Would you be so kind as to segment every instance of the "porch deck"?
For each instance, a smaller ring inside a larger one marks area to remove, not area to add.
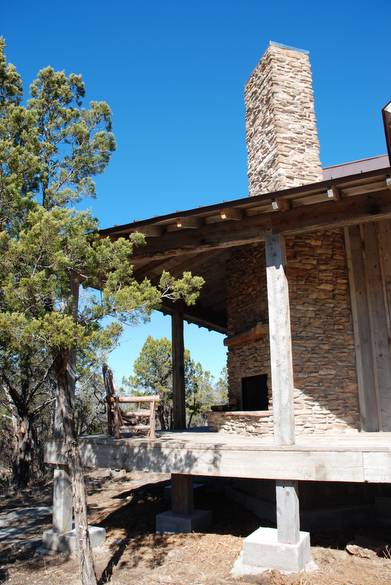
[[[151,441],[143,437],[124,437],[117,439],[102,435],[82,437],[80,449],[84,466],[94,468],[108,468],[221,477],[235,477],[261,479],[279,479],[325,481],[370,482],[391,483],[391,433],[354,433],[298,436],[295,446],[281,446],[274,444],[273,437],[255,437],[205,431],[191,432],[159,432],[156,440]],[[64,464],[60,443],[51,442],[47,445],[46,461],[51,464]]]

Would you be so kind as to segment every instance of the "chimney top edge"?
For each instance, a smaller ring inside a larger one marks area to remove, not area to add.
[[[302,49],[295,47],[283,44],[278,42],[272,41],[270,40],[269,42],[269,46],[274,46],[285,49],[290,50],[297,52],[303,53],[307,55],[309,55],[309,51],[304,49]]]

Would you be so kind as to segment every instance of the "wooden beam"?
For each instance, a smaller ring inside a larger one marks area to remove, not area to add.
[[[116,441],[112,437],[102,436],[80,437],[79,444],[83,465],[92,468],[121,468],[137,471],[148,471],[158,473],[172,473],[202,476],[232,477],[279,480],[354,482],[391,483],[391,456],[389,435],[381,433],[364,433],[350,434],[302,436],[298,444],[291,446],[276,445],[264,437],[246,437],[234,434],[214,433],[175,433],[162,433],[156,441],[150,441],[146,438],[122,438]],[[50,441],[45,444],[45,463],[63,465],[66,461],[66,448],[58,442]]]
[[[197,306],[186,307],[188,306],[180,304],[178,300],[175,304],[179,306],[179,309],[185,321],[192,323],[223,334],[227,333],[226,315],[222,313],[213,311],[209,309],[203,309],[199,302]],[[168,302],[165,302],[161,309],[164,314],[173,315],[178,309]]]
[[[166,226],[170,223],[174,223],[178,216],[187,217],[197,217],[207,222],[208,217],[219,215],[221,208],[242,208],[246,213],[251,210],[256,211],[257,208],[268,206],[272,198],[283,198],[292,201],[318,196],[322,199],[330,185],[336,186],[340,191],[352,193],[352,188],[359,188],[361,194],[378,191],[380,183],[385,182],[386,177],[390,175],[390,169],[384,168],[334,179],[330,179],[274,192],[259,195],[251,198],[247,197],[206,206],[199,208],[154,217],[146,220],[129,223],[105,229],[99,231],[101,236],[119,237],[137,229],[141,232],[145,225],[154,224]]]
[[[173,387],[173,423],[174,429],[179,430],[186,428],[185,390],[184,369],[184,344],[183,315],[178,310],[172,313],[172,371]]]
[[[371,326],[372,351],[374,362],[374,368],[377,391],[380,420],[380,431],[391,431],[391,366],[387,322],[387,314],[385,305],[384,292],[381,274],[381,266],[378,247],[377,228],[375,224],[370,223],[363,226],[363,237],[366,265],[366,282],[368,294],[369,317]]]
[[[166,232],[159,240],[152,241],[134,251],[134,261],[138,258],[164,259],[176,256],[182,256],[186,254],[195,254],[228,248],[235,246],[263,241],[265,234],[270,233],[271,223],[268,217],[253,216],[236,222],[223,221],[212,224],[205,224],[197,230],[178,230],[174,232]]]
[[[388,188],[384,190],[330,201],[326,200],[312,205],[301,205],[280,213],[271,212],[258,215],[245,216],[241,221],[233,222],[222,222],[202,225],[199,229],[167,232],[162,237],[149,242],[143,247],[135,250],[134,259],[141,258],[162,259],[187,254],[191,254],[249,244],[265,240],[267,234],[278,233],[290,235],[325,229],[378,221],[391,218],[391,192]]]
[[[266,236],[265,245],[269,327],[272,388],[272,401],[274,432],[275,441],[279,444],[286,445],[294,444],[295,436],[293,394],[294,390],[293,383],[292,349],[291,338],[290,313],[288,283],[286,275],[286,267],[285,244],[283,236],[279,235]]]
[[[200,227],[201,225],[201,220],[197,218],[189,217],[178,217],[175,224],[178,230],[179,229],[196,229]]]
[[[277,538],[280,543],[289,544],[295,544],[299,541],[300,535],[300,518],[299,509],[298,482],[286,480],[284,481],[276,481],[276,505],[277,527]]]
[[[386,190],[344,198],[334,201],[327,201],[310,205],[298,206],[283,214],[272,214],[272,233],[282,233],[292,235],[320,229],[326,229],[379,221],[391,217],[391,191]]]
[[[220,218],[223,220],[240,220],[242,219],[244,215],[243,210],[239,209],[232,208],[228,208],[226,209],[222,209],[220,212]]]
[[[57,467],[54,469],[53,484],[53,510],[52,514],[53,530],[59,534],[68,532],[72,530],[73,512],[73,508],[72,487],[71,478],[68,472],[68,468],[61,468]]]
[[[227,347],[233,347],[238,346],[256,341],[260,339],[266,335],[268,330],[268,325],[264,323],[258,323],[246,331],[244,331],[226,338],[224,341],[224,345]]]
[[[280,198],[276,198],[272,200],[272,210],[275,211],[286,211],[290,209],[291,207],[291,201],[288,199]]]
[[[339,190],[336,186],[332,186],[327,189],[327,196],[329,200],[333,200],[337,201],[337,200],[341,199],[341,195]]]
[[[143,233],[147,238],[152,237],[160,237],[164,232],[164,228],[163,226],[155,225],[147,225],[140,229],[140,233]]]
[[[386,303],[388,326],[388,336],[391,341],[391,220],[379,222],[377,225],[379,245],[379,251],[382,273]]]
[[[378,400],[377,395],[372,350],[371,329],[369,317],[368,297],[367,290],[361,231],[359,226],[352,226],[345,229],[345,242],[349,281],[356,359],[356,364],[361,424],[362,430],[373,432],[379,430]]]

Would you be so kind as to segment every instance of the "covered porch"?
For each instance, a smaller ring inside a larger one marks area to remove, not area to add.
[[[198,519],[192,507],[192,476],[230,477],[275,480],[277,531],[256,531],[244,548],[270,557],[272,563],[287,551],[286,570],[302,570],[310,560],[309,535],[300,531],[298,481],[391,483],[391,365],[388,341],[390,328],[391,236],[391,168],[387,168],[156,218],[103,230],[102,235],[120,237],[138,231],[146,234],[147,244],[132,257],[136,278],[156,280],[164,269],[176,276],[187,270],[204,277],[206,282],[196,307],[165,303],[161,311],[172,315],[174,426],[177,432],[159,433],[155,440],[132,437],[82,437],[80,449],[86,467],[108,467],[172,473],[173,482],[173,508],[167,525],[193,530]],[[257,423],[228,429],[221,425],[218,432],[186,432],[183,327],[184,320],[225,334],[229,353],[228,359],[230,403],[225,410],[213,415],[239,420],[249,418]],[[244,378],[268,375],[267,409],[243,409],[245,403],[236,372]],[[50,443],[47,450],[47,461],[55,466],[63,481],[57,517],[58,530],[63,529],[66,474],[60,444]],[[242,293],[237,314],[235,309],[239,289]],[[312,258],[306,253],[310,247],[316,250]],[[236,261],[235,280],[230,271]]]
[[[190,210],[103,230],[101,234],[120,238],[138,230],[146,235],[146,245],[136,251],[132,261],[136,278],[140,280],[147,277],[156,282],[164,269],[179,277],[185,269],[204,277],[205,283],[196,305],[192,307],[166,302],[161,310],[172,317],[172,337],[174,408],[174,429],[186,429],[183,366],[183,325],[185,321],[222,333],[228,352],[229,404],[209,414],[210,429],[250,435],[272,435],[276,424],[277,378],[286,355],[288,372],[293,367],[294,382],[285,378],[282,387],[292,386],[296,434],[307,434],[391,430],[391,365],[389,349],[391,302],[391,230],[389,220],[391,213],[390,168],[385,168],[229,202]],[[292,326],[283,332],[288,321]]]

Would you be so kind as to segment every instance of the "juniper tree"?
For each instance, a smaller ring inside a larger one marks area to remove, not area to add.
[[[70,206],[84,197],[95,195],[94,175],[103,172],[115,147],[109,106],[103,102],[93,102],[83,108],[85,89],[81,76],[55,71],[49,67],[41,71],[30,87],[31,98],[22,106],[21,86],[14,68],[7,66],[0,46],[1,80],[5,106],[2,110],[0,145],[1,167],[1,205],[0,214],[3,230],[0,234],[0,368],[4,373],[11,364],[21,371],[23,360],[32,380],[36,357],[45,365],[56,386],[56,430],[61,435],[73,485],[75,521],[80,549],[82,583],[90,585],[96,582],[88,534],[84,484],[74,425],[73,400],[77,359],[88,360],[97,350],[109,350],[116,344],[124,326],[137,323],[148,318],[152,310],[158,308],[163,298],[181,299],[190,304],[195,302],[203,281],[187,272],[177,280],[164,271],[158,284],[154,285],[147,279],[140,283],[135,280],[130,260],[135,247],[146,243],[141,233],[114,241],[99,237],[97,221],[87,212],[77,211]],[[18,395],[23,396],[25,389],[20,385]]]
[[[149,335],[133,365],[134,374],[124,381],[125,385],[138,392],[147,393],[159,393],[161,399],[158,408],[158,415],[161,428],[167,430],[172,428],[173,420],[172,355],[171,343],[169,339],[165,338],[156,339]],[[185,396],[187,423],[189,427],[194,423],[204,424],[205,413],[215,401],[215,394],[212,375],[202,367],[200,363],[193,360],[189,350],[185,348],[184,357]]]

